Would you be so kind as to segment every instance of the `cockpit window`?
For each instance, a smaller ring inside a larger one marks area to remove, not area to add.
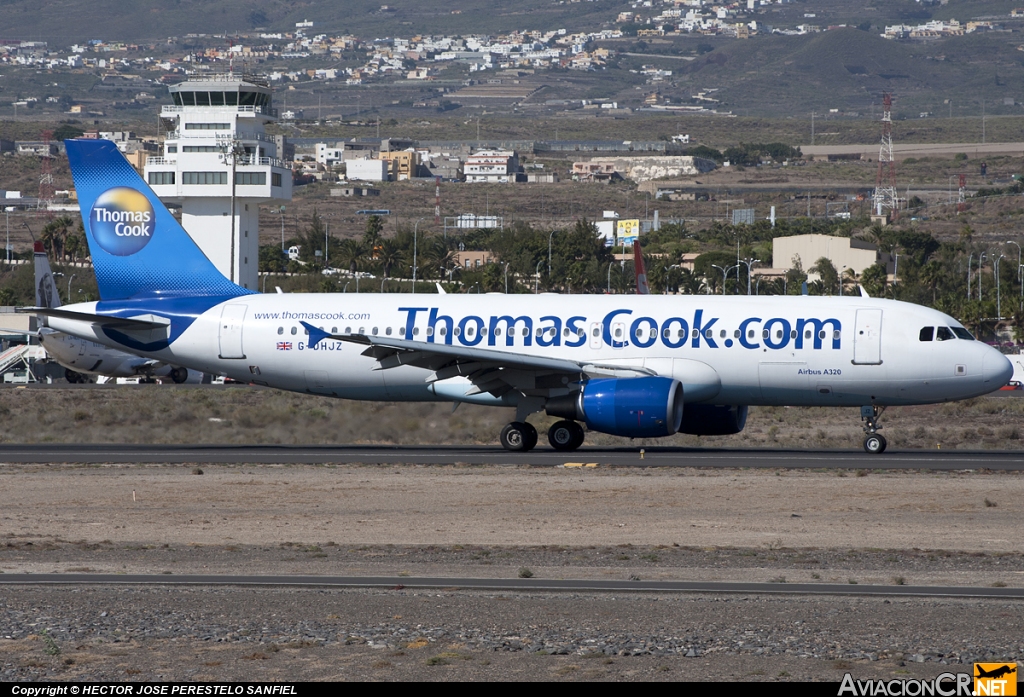
[[[967,329],[960,327],[951,327],[952,330],[958,338],[966,340],[975,340],[973,336]]]
[[[955,338],[954,334],[949,328],[940,326],[937,330],[936,336],[936,340],[940,341],[951,340]]]
[[[925,327],[920,330],[919,340],[923,342],[928,341],[933,341],[934,327]]]

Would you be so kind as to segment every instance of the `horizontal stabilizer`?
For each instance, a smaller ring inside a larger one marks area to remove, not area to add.
[[[39,316],[52,317],[86,322],[106,328],[124,331],[148,331],[156,329],[166,329],[166,323],[124,318],[106,315],[99,315],[45,307],[17,307],[16,312],[20,313],[35,314]]]

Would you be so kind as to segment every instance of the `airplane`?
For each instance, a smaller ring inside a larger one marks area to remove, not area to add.
[[[500,431],[500,444],[509,451],[528,451],[537,445],[538,433],[526,418],[541,411],[560,419],[548,430],[548,441],[555,450],[572,451],[583,445],[586,429],[627,438],[653,438],[675,434],[722,435],[742,432],[750,406],[767,405],[860,407],[865,451],[876,455],[887,448],[878,422],[886,406],[937,403],[979,396],[1002,388],[1013,372],[1007,358],[973,337],[957,320],[936,310],[899,301],[867,297],[753,296],[414,294],[260,294],[230,282],[214,266],[110,141],[81,139],[66,142],[101,300],[54,308],[21,308],[43,317],[50,328],[156,360],[279,389],[358,400],[461,402],[515,408],[515,419]]]
[[[49,356],[65,369],[65,377],[69,383],[85,383],[91,376],[119,378],[142,376],[149,380],[158,377],[169,377],[174,383],[201,382],[202,374],[183,367],[150,358],[146,358],[42,326],[38,333],[38,338]],[[34,254],[36,305],[40,307],[54,309],[62,305],[51,271],[50,265],[42,242],[36,241],[34,245]]]

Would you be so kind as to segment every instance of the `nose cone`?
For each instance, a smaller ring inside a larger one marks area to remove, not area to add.
[[[994,349],[989,348],[986,352],[983,361],[982,371],[985,384],[992,390],[999,389],[1008,383],[1012,377],[1013,373],[1013,368],[1012,364],[1005,356]]]

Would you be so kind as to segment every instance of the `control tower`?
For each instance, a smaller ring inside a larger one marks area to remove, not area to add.
[[[265,126],[276,119],[269,82],[262,78],[246,74],[216,74],[190,77],[187,81],[168,87],[174,104],[162,107],[161,120],[167,132],[162,156],[148,158],[144,172],[147,182],[161,199],[181,204],[183,226],[207,256],[226,277],[246,288],[258,289],[259,223],[259,204],[290,202],[292,194],[292,171],[281,159],[283,140],[265,134]]]

